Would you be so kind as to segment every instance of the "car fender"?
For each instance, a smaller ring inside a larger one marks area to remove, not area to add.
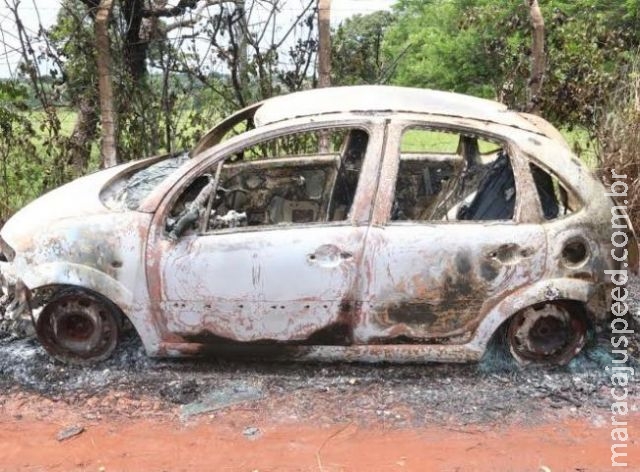
[[[75,263],[51,262],[28,268],[19,276],[29,289],[33,290],[51,285],[71,285],[91,290],[107,298],[125,312],[132,306],[133,294],[129,289],[108,274],[91,267]]]
[[[520,311],[535,304],[557,300],[570,300],[587,303],[595,293],[596,288],[592,282],[570,278],[559,278],[555,279],[547,279],[527,286],[512,293],[492,308],[479,325],[469,345],[474,348],[485,349],[493,335],[502,323]]]
[[[51,262],[28,268],[20,273],[20,278],[30,291],[52,285],[69,285],[90,290],[106,298],[117,306],[124,314],[134,327],[140,338],[148,354],[152,354],[156,352],[161,341],[161,334],[153,320],[146,297],[137,296],[127,287],[119,281],[108,274],[89,266],[73,263]]]

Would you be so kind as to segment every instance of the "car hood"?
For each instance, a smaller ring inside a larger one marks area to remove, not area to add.
[[[13,217],[8,220],[0,232],[0,236],[11,246],[16,250],[20,245],[20,241],[26,236],[31,236],[47,230],[48,226],[70,218],[78,218],[112,212],[100,201],[100,192],[103,187],[114,178],[137,163],[132,162],[107,169],[82,177],[51,191],[35,200],[16,213]]]

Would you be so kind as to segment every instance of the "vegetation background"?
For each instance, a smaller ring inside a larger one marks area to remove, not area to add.
[[[192,146],[202,133],[223,116],[253,102],[284,93],[318,86],[318,1],[312,0],[63,0],[54,26],[28,29],[21,17],[20,0],[0,0],[10,14],[0,28],[0,51],[17,42],[20,59],[9,77],[0,80],[0,224],[23,205],[47,190],[110,163],[100,151],[100,138],[106,126],[114,126],[114,161],[121,162],[161,152],[172,152]],[[577,154],[604,177],[607,167],[615,166],[619,173],[627,172],[633,181],[631,209],[635,221],[640,222],[638,171],[640,136],[640,0],[538,0],[544,23],[544,62],[540,93],[531,95],[534,29],[531,14],[532,0],[397,0],[391,10],[352,16],[331,31],[331,85],[373,84],[379,83],[450,90],[498,100],[517,110],[534,110],[563,131]],[[109,108],[101,100],[101,63],[106,57],[112,94]],[[99,41],[102,24],[108,41]]]

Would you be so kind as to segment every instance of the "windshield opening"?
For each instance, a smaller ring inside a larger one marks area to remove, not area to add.
[[[126,173],[106,187],[101,193],[101,200],[106,207],[112,210],[137,210],[142,202],[155,188],[180,167],[189,160],[189,152],[182,152],[140,169],[136,169],[130,173]]]

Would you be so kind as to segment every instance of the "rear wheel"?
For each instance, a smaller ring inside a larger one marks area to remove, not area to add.
[[[37,320],[36,329],[39,340],[50,355],[63,362],[78,364],[86,364],[98,362],[108,358],[116,348],[118,340],[121,315],[118,309],[109,301],[92,293],[81,291],[61,294],[49,302],[42,310]]]
[[[568,302],[551,302],[530,307],[518,313],[511,319],[507,331],[507,341],[512,355],[519,363],[524,364],[533,362],[564,365],[568,363],[584,346],[587,338],[588,323],[585,315],[578,305]]]

